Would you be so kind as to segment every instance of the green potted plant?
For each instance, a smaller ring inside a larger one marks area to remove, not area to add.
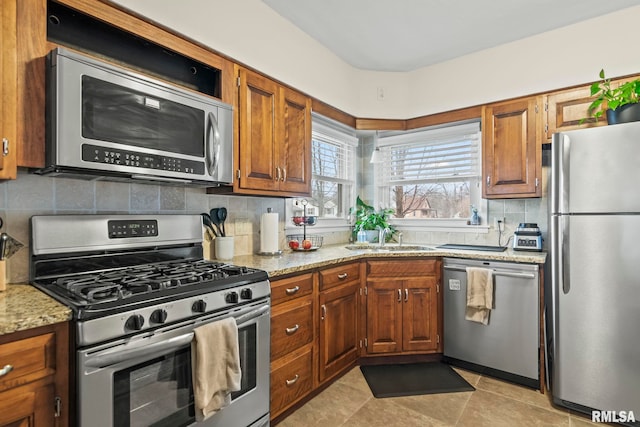
[[[394,210],[389,208],[383,209],[376,211],[374,207],[367,204],[358,196],[356,202],[356,208],[351,208],[350,213],[355,216],[354,231],[354,238],[356,233],[362,230],[367,231],[370,236],[368,239],[369,242],[376,242],[378,239],[378,230],[383,229],[388,229],[389,231],[386,236],[386,241],[390,240],[392,236],[396,231],[394,227],[388,223],[389,216],[394,213]]]
[[[602,80],[591,85],[591,96],[597,95],[596,99],[592,102],[588,108],[589,113],[597,120],[606,112],[606,115],[608,124],[614,124],[640,120],[640,84],[640,80],[636,79],[612,88],[610,79],[605,77],[603,68],[598,75]]]

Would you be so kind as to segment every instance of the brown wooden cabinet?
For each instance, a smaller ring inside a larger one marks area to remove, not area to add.
[[[540,182],[542,169],[541,164],[542,150],[538,135],[541,128],[541,97],[530,97],[487,105],[484,109],[482,121],[483,127],[483,163],[482,167],[483,173],[482,198],[510,198],[541,197],[542,193]]]
[[[319,271],[320,283],[319,304],[320,310],[319,335],[319,381],[323,382],[343,372],[354,365],[359,355],[358,321],[359,305],[359,298],[361,287],[359,271],[361,265],[357,262]]]
[[[441,261],[434,259],[427,260],[397,261],[367,261],[366,296],[367,300],[366,317],[367,321],[366,348],[369,355],[412,353],[429,353],[441,351],[441,298],[439,290]]]
[[[252,194],[275,195],[309,195],[311,175],[311,99],[250,70],[238,67],[239,94],[238,103],[238,172],[234,186],[234,192]]]
[[[0,76],[0,179],[15,179],[17,171],[16,163],[17,141],[17,40],[16,36],[17,22],[17,5],[16,0],[3,0],[0,6],[0,67],[1,71]]]
[[[590,89],[591,85],[585,85],[583,86],[552,92],[546,95],[545,100],[546,119],[544,127],[544,142],[551,142],[551,138],[553,133],[599,126],[607,125],[606,116],[604,115],[597,120],[590,115],[588,108],[596,97],[591,95]],[[636,78],[623,78],[621,79],[612,80],[611,84],[614,88],[621,84]]]
[[[272,281],[271,348],[271,384],[270,403],[271,420],[276,417],[305,397],[315,388],[314,373],[315,346],[314,303],[314,273],[307,273],[291,277]]]
[[[54,325],[0,336],[0,426],[67,426],[69,422],[68,370],[68,323],[61,323]]]

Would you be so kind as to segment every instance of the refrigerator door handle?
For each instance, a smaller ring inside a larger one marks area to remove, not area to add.
[[[558,233],[561,258],[558,263],[558,277],[562,278],[563,288],[564,294],[568,294],[570,290],[570,276],[569,272],[564,265],[566,260],[570,259],[569,231],[570,221],[570,217],[565,215],[564,215],[559,218],[560,222],[559,233]]]

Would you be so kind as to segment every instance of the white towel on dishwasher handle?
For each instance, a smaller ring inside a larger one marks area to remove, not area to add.
[[[235,318],[229,317],[194,329],[194,338],[191,345],[192,359],[192,377],[194,393],[194,401],[197,421],[201,421],[211,416],[224,407],[231,403],[230,393],[241,389],[241,368],[239,354],[238,329]]]
[[[467,279],[467,302],[465,312],[465,319],[471,321],[477,322],[486,325],[488,324],[490,312],[493,307],[493,270],[479,267],[466,267]]]

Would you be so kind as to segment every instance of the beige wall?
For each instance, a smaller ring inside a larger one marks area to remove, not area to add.
[[[621,34],[613,29],[622,28],[626,40],[640,39],[640,6],[634,7],[436,65],[405,73],[374,72],[359,70],[348,65],[272,10],[260,0],[114,0],[120,4],[198,40],[216,50],[262,71],[338,108],[358,117],[393,118],[409,118],[568,86],[596,80],[598,72],[603,67],[611,77],[640,72],[637,56],[629,53],[629,44],[620,40]],[[376,100],[377,87],[385,88],[385,101]]]

